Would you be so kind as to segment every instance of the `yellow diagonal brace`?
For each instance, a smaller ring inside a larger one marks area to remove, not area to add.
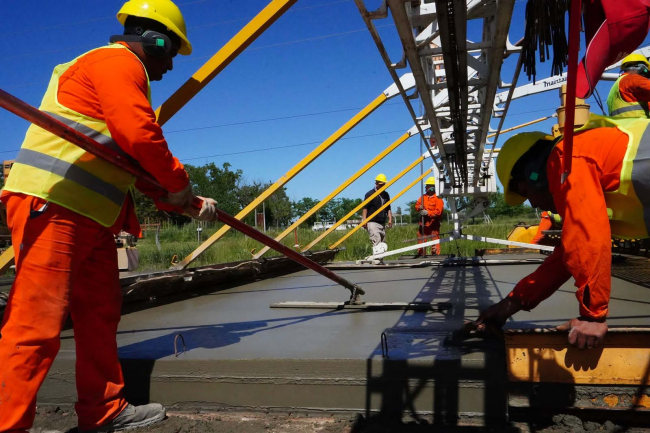
[[[330,201],[351,184],[408,139],[412,136],[407,132],[385,149],[338,187],[306,213],[275,238],[276,241],[281,241],[297,227],[306,220],[323,207]],[[262,249],[259,253],[254,256],[256,259],[260,257],[270,249],[268,246]]]
[[[240,220],[244,218],[274,193],[299,173],[348,132],[380,106],[388,99],[383,93],[374,100],[342,126],[338,130],[311,152],[290,170],[235,216],[236,219]],[[170,269],[180,270],[186,267],[226,233],[230,230],[229,226],[225,225],[179,263]]]
[[[0,256],[0,275],[4,274],[14,263],[14,257],[15,259],[14,250],[11,246]]]
[[[158,123],[162,126],[228,65],[260,35],[291,7],[298,0],[274,0],[256,16],[209,60],[185,83],[168,99],[156,111]]]
[[[399,198],[419,182],[432,172],[432,169],[429,169],[422,174],[405,188],[392,198],[384,204],[371,215],[367,216],[366,221],[369,221],[377,215],[387,207],[393,202]],[[348,238],[357,231],[363,227],[363,224],[359,224],[347,233],[341,238],[329,247],[329,249],[334,249]]]
[[[302,248],[302,253],[308,250],[332,232],[339,226],[346,221],[382,192],[404,176],[412,169],[425,159],[425,156],[421,156],[408,166],[401,172],[382,187],[361,203],[326,231],[318,237],[303,249]]]

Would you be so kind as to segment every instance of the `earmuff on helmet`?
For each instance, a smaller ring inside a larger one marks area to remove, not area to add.
[[[551,152],[557,142],[562,137],[558,137],[555,141],[543,140],[539,140],[519,159],[513,168],[512,173],[512,179],[524,179],[528,186],[537,191],[548,189],[548,180],[546,170],[546,165]]]
[[[650,78],[650,69],[643,63],[638,63],[636,64],[632,64],[628,66],[627,65],[623,68],[623,72],[630,71],[635,71],[640,75],[646,78]]]
[[[110,43],[121,42],[141,42],[144,52],[155,57],[166,57],[176,55],[173,52],[173,46],[169,37],[162,33],[150,30],[146,30],[140,35],[115,35],[110,37],[109,41]]]

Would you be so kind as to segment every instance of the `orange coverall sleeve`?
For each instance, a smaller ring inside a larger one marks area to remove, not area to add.
[[[415,210],[419,212],[420,211],[423,209],[422,204],[422,197],[420,196],[417,200],[415,206]]]
[[[564,264],[564,250],[562,245],[558,245],[554,251],[534,272],[523,279],[519,282],[508,296],[519,301],[524,310],[528,311],[535,308],[538,304],[549,297],[563,285],[571,276],[571,274]]]
[[[645,78],[637,74],[626,74],[619,84],[619,90],[623,99],[628,102],[633,102],[637,101],[646,102],[650,101],[650,79]]]
[[[113,138],[123,150],[138,161],[145,170],[154,176],[163,187],[171,192],[179,192],[188,185],[189,178],[182,164],[171,154],[161,129],[156,120],[155,114],[147,98],[147,78],[142,64],[131,53],[117,53],[113,56],[107,56],[87,65],[99,101],[109,130]],[[145,194],[151,191],[143,190]]]

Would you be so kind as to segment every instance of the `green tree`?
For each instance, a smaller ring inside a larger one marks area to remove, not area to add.
[[[304,197],[298,201],[291,202],[292,208],[292,216],[294,219],[298,219],[307,213],[311,209],[319,203],[319,200],[308,197]],[[305,222],[308,226],[312,226],[318,219],[318,213],[315,213],[306,220]]]
[[[270,212],[271,219],[276,227],[287,226],[292,216],[292,208],[291,203],[286,193],[286,187],[280,188],[267,199],[267,205],[266,207]]]

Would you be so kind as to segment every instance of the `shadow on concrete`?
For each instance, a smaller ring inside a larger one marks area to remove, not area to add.
[[[432,302],[448,299],[453,308],[442,313],[405,312],[394,326],[383,331],[386,335],[388,353],[382,353],[381,344],[371,353],[367,363],[366,415],[359,418],[352,428],[353,433],[395,431],[405,432],[444,431],[507,431],[511,428],[506,424],[507,404],[507,381],[505,373],[504,347],[502,341],[478,339],[457,339],[453,332],[464,323],[466,304],[474,304],[474,308],[484,309],[491,304],[490,298],[496,287],[487,267],[437,269],[423,287],[414,302]],[[482,418],[481,423],[472,423],[472,414]]]

